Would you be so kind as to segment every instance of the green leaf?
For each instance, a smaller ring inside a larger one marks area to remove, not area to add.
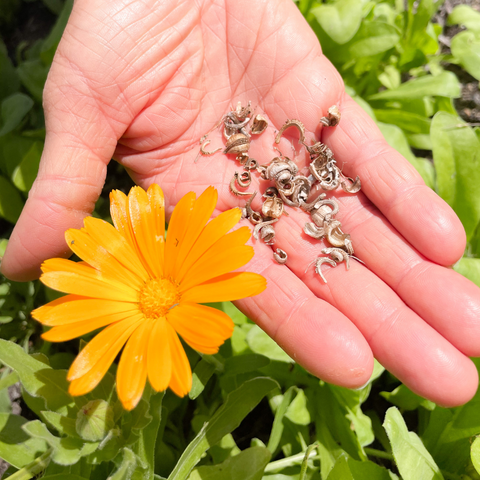
[[[42,100],[43,89],[48,73],[49,67],[44,65],[41,60],[26,60],[17,67],[17,73],[22,83],[32,95],[34,99],[41,103]]]
[[[392,451],[398,468],[403,480],[416,480],[420,479],[429,480],[443,480],[443,476],[439,468],[431,455],[427,450],[418,436],[413,432],[409,432],[404,420],[396,407],[391,407],[387,412],[385,417],[384,426],[392,446]]]
[[[332,4],[323,4],[312,9],[311,12],[316,18],[318,22],[327,34],[338,44],[344,44],[354,37],[360,26],[362,18],[362,2],[355,0],[339,0]]]
[[[470,280],[480,287],[480,258],[475,258],[463,257],[453,267],[455,271],[456,271]]]
[[[451,44],[451,50],[454,57],[467,72],[478,80],[480,80],[480,30],[478,31],[469,31],[461,32],[453,37]]]
[[[307,407],[307,398],[303,390],[299,390],[296,396],[293,401],[289,405],[284,416],[294,423],[298,425],[309,425],[311,421],[310,413]]]
[[[14,94],[4,99],[1,105],[1,120],[0,137],[14,130],[21,122],[27,113],[30,111],[34,104],[33,100],[25,94],[19,93],[14,93]]]
[[[20,86],[20,82],[13,65],[10,59],[5,45],[1,38],[0,39],[0,100],[9,96],[18,91]]]
[[[2,176],[0,176],[0,216],[12,223],[16,223],[24,205],[24,203],[18,191],[13,187],[9,181]]]
[[[236,375],[240,374],[254,371],[264,367],[270,364],[270,359],[263,355],[253,354],[247,354],[231,357],[226,359],[225,364],[225,368],[224,375]]]
[[[189,393],[189,398],[192,400],[196,399],[203,391],[208,381],[214,373],[216,369],[215,365],[203,358],[197,364],[193,370],[192,387]]]
[[[430,134],[430,125],[431,121],[427,118],[417,114],[406,111],[394,109],[374,109],[375,115],[378,121],[396,125],[403,129],[404,131],[419,134]]]
[[[161,420],[162,403],[165,392],[160,392],[152,395],[149,400],[149,405],[148,416],[152,419],[146,426],[141,429],[139,440],[134,444],[132,448],[136,455],[138,463],[143,467],[136,470],[132,478],[140,480],[152,477],[154,472],[155,460],[154,456],[158,432]]]
[[[52,63],[54,55],[66,25],[72,9],[73,4],[73,0],[67,0],[64,4],[59,0],[54,0],[56,4],[59,4],[60,10],[57,14],[60,13],[54,26],[43,42],[40,57],[46,66]],[[52,0],[47,1],[52,2]]]
[[[377,122],[377,124],[386,140],[388,144],[405,157],[416,169],[420,174],[425,182],[430,188],[434,188],[435,174],[433,164],[426,159],[420,158],[416,158],[409,147],[407,139],[403,131],[398,127],[394,125]]]
[[[466,231],[467,239],[471,238],[480,219],[480,191],[478,187],[480,180],[480,143],[473,130],[464,123],[459,117],[443,112],[438,112],[433,119],[431,129],[434,162],[437,176],[437,192],[455,211],[461,220]]]
[[[359,403],[361,392],[348,391],[342,392],[340,387],[324,384],[318,387],[313,402],[316,408],[316,421],[324,423],[330,434],[333,438],[347,454],[358,460],[366,460],[367,458],[361,444],[371,438],[372,433],[368,433],[368,429],[372,421],[368,418],[363,419]]]
[[[459,98],[461,91],[460,84],[455,74],[446,71],[437,76],[427,75],[414,79],[402,84],[398,88],[390,90],[386,90],[370,96],[368,100],[393,99],[411,99],[420,98],[426,96],[443,96],[453,98]]]
[[[234,479],[249,480],[262,480],[264,469],[269,462],[271,457],[271,453],[267,448],[261,447],[253,447],[245,450],[239,454],[229,458],[219,465],[209,466],[201,466],[193,470],[187,480],[230,480]]]
[[[271,432],[267,447],[272,454],[275,454],[280,443],[280,442],[284,428],[283,420],[286,413],[287,409],[291,402],[294,391],[297,390],[297,387],[290,387],[285,393],[279,406],[277,407]]]
[[[432,410],[436,407],[434,403],[423,398],[417,395],[410,390],[404,385],[402,384],[391,392],[380,392],[380,395],[387,399],[391,403],[395,405],[403,410],[414,410],[421,406],[428,410]]]
[[[13,173],[12,180],[16,187],[23,192],[28,192],[30,189],[37,175],[41,156],[43,149],[43,142],[37,142],[39,141],[33,143],[33,144]]]
[[[471,30],[480,31],[480,12],[474,10],[471,6],[467,5],[456,5],[450,14],[447,19],[447,24],[450,25],[458,24],[462,25]]]
[[[122,452],[122,460],[120,465],[116,471],[112,475],[107,478],[107,480],[130,480],[137,464],[136,456],[130,449],[125,447]]]
[[[227,434],[232,432],[248,414],[261,400],[265,395],[275,388],[278,388],[278,384],[272,379],[264,377],[258,377],[247,381],[234,391],[229,394],[224,404],[215,412],[210,421],[206,423],[195,438],[184,451],[177,464],[168,478],[171,480],[178,480],[186,478],[193,468],[201,458],[206,450],[217,443]]]
[[[342,455],[337,461],[327,478],[327,480],[392,480],[398,477],[380,466],[370,461],[360,462]]]
[[[40,478],[43,480],[88,480],[87,478],[74,474],[69,474],[61,473],[63,474],[58,474],[43,476]]]
[[[376,55],[392,48],[396,45],[400,38],[397,28],[387,23],[376,21],[364,21],[361,26],[360,30],[358,32],[348,45],[350,55],[354,58],[359,58]]]
[[[98,448],[98,443],[85,443],[77,438],[67,437],[60,438],[53,435],[42,422],[37,419],[27,423],[22,426],[23,431],[35,439],[44,440],[53,449],[52,456],[52,460],[56,463],[62,465],[72,465],[78,462],[81,457],[88,455]]]
[[[75,421],[73,419],[55,412],[47,411],[42,411],[41,414],[44,419],[56,430],[61,434],[73,437],[80,438],[76,430]]]
[[[66,379],[66,371],[62,370],[54,370],[41,361],[37,360],[25,353],[21,347],[11,342],[0,339],[0,361],[9,367],[17,373],[24,388],[31,396],[43,398],[48,409],[63,414],[67,413],[68,407],[74,407],[74,402],[72,397],[68,393],[68,383]]]
[[[48,448],[46,442],[40,439],[31,438],[22,430],[22,426],[29,422],[21,416],[7,413],[0,413],[0,457],[7,462],[19,469],[34,461],[36,457],[45,452]]]
[[[290,363],[294,363],[294,360],[285,352],[281,348],[275,341],[256,325],[254,325],[247,335],[246,340],[248,345],[253,352],[260,354],[270,359]]]
[[[470,450],[471,460],[474,467],[477,473],[480,474],[480,437],[477,436],[473,442],[472,442]]]

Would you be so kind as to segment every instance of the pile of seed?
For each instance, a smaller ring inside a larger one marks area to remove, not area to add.
[[[289,158],[281,154],[277,147],[280,156],[274,157],[268,165],[261,165],[248,154],[252,136],[258,135],[266,130],[268,123],[264,116],[257,114],[253,119],[249,133],[247,130],[253,115],[250,101],[245,108],[239,102],[235,110],[228,112],[213,128],[222,127],[226,143],[223,153],[235,155],[237,160],[243,168],[243,173],[236,172],[230,182],[230,190],[234,195],[249,197],[242,214],[254,225],[253,235],[255,239],[261,239],[268,245],[273,245],[275,241],[275,230],[273,226],[284,212],[284,205],[300,208],[310,214],[312,222],[306,223],[303,232],[316,239],[325,239],[331,246],[322,250],[323,255],[314,260],[316,273],[326,282],[321,270],[321,265],[326,263],[334,267],[344,261],[348,270],[350,257],[353,257],[354,251],[350,235],[343,232],[340,223],[335,217],[339,210],[338,202],[333,198],[325,198],[327,193],[321,193],[313,202],[307,202],[311,193],[318,187],[326,191],[332,191],[340,187],[347,193],[356,193],[361,189],[361,183],[359,177],[354,180],[344,176],[337,165],[332,152],[324,143],[317,142],[310,146],[305,143],[305,127],[298,119],[287,120],[275,137],[275,143],[279,144],[282,135],[288,128],[293,127],[299,131],[299,142],[310,154],[309,177],[301,175],[296,164]],[[264,201],[260,212],[253,210],[251,204],[258,191],[250,192],[238,190],[251,186],[251,171],[257,171],[263,180],[270,180],[274,185],[268,188],[263,195]],[[328,115],[321,118],[320,123],[327,127],[334,127],[340,122],[340,113],[335,105],[328,110]],[[221,150],[208,151],[204,148],[210,143],[207,133],[200,139],[201,147],[199,155],[211,155]],[[277,263],[286,264],[287,254],[282,250],[277,248],[273,255]]]

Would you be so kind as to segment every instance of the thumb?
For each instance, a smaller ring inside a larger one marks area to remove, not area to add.
[[[84,96],[78,88],[61,88],[54,79],[59,76],[53,72],[46,84],[44,98],[47,135],[37,177],[29,193],[28,199],[10,238],[1,266],[2,273],[12,280],[25,281],[37,278],[40,274],[40,265],[45,259],[57,256],[68,257],[70,252],[64,238],[65,231],[69,228],[79,228],[82,224],[83,218],[92,212],[105,180],[107,165],[113,154],[117,143],[117,136],[100,110],[97,102],[86,92]]]

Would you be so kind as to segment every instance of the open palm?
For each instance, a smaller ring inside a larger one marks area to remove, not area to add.
[[[309,139],[320,138],[330,146],[345,175],[362,177],[362,193],[351,196],[337,193],[343,230],[351,234],[355,253],[366,265],[353,261],[350,268],[324,269],[328,284],[323,283],[308,264],[319,255],[323,245],[302,233],[308,215],[292,208],[276,226],[276,245],[288,253],[288,267],[273,263],[271,248],[260,242],[254,243],[257,254],[247,269],[265,275],[269,288],[259,296],[238,302],[238,306],[267,332],[298,362],[325,381],[355,389],[368,381],[373,365],[373,356],[414,391],[443,405],[457,405],[470,399],[477,388],[477,371],[468,356],[480,356],[480,292],[473,284],[448,268],[462,255],[465,244],[464,230],[452,210],[425,185],[411,165],[386,144],[372,120],[345,94],[342,78],[323,55],[315,36],[290,0],[255,2],[231,1],[167,2],[129,0],[101,3],[91,0],[77,1],[56,55],[45,89],[47,137],[39,173],[2,263],[2,272],[14,279],[25,280],[38,276],[40,262],[49,257],[67,254],[64,230],[82,225],[82,219],[92,211],[105,179],[107,162],[113,157],[127,168],[134,181],[145,187],[156,181],[166,193],[167,213],[187,191],[201,192],[210,184],[219,189],[219,210],[245,203],[230,193],[228,183],[239,166],[232,157],[220,153],[194,161],[199,149],[198,141],[237,101],[249,102],[269,118],[269,129],[252,142],[251,155],[261,163],[268,163],[276,154],[273,148],[274,133],[287,119],[298,118],[305,124]],[[318,121],[332,104],[338,105],[343,117],[338,127],[321,131]],[[223,145],[220,130],[210,133],[211,149]],[[298,152],[296,163],[301,167],[308,159],[295,142]],[[286,155],[294,156],[288,141],[279,145]],[[264,188],[255,177],[252,188]]]

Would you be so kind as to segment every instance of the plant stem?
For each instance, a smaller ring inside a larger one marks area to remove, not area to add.
[[[393,461],[394,461],[394,459],[393,455],[384,451],[379,450],[371,448],[364,448],[365,452],[368,456],[372,456],[374,457],[387,459]]]
[[[264,471],[269,472],[279,470],[289,466],[301,463],[305,457],[305,451],[297,454],[269,463],[266,467]],[[311,460],[319,459],[319,455],[316,455],[309,458]]]
[[[38,457],[32,462],[19,470],[9,477],[10,480],[28,480],[45,470],[48,465],[50,461],[50,457],[52,453],[52,449],[51,448]]]

